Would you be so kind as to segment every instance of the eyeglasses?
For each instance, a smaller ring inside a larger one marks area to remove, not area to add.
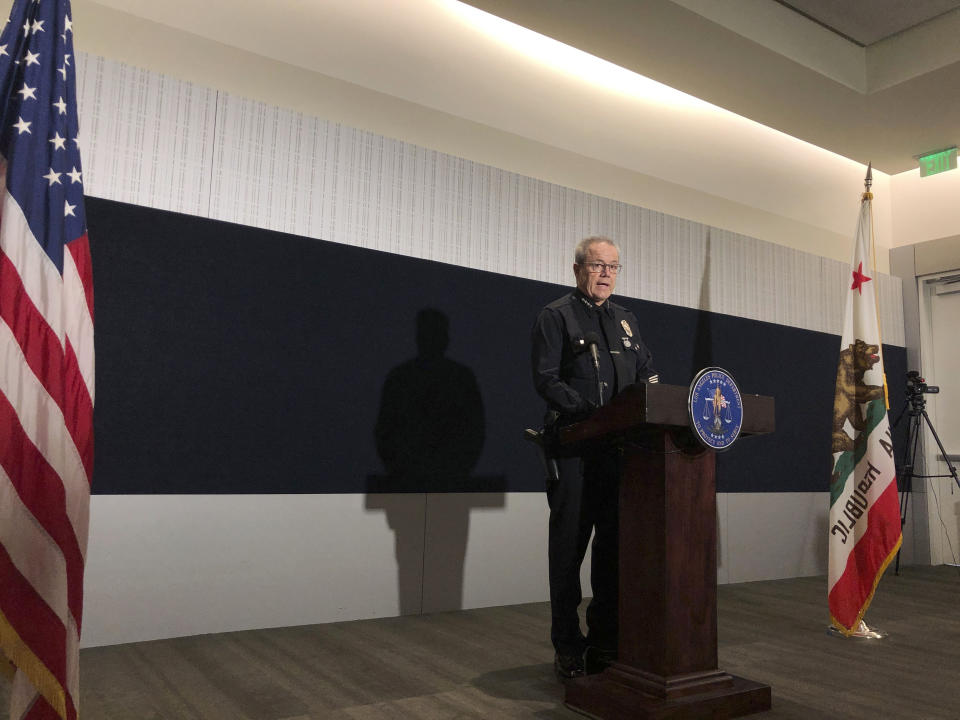
[[[613,264],[607,264],[600,262],[584,262],[583,265],[590,273],[595,274],[602,273],[604,269],[610,273],[608,274],[615,275],[619,273],[623,266],[619,263]]]

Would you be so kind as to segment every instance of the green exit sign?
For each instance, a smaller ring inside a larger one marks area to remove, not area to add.
[[[921,177],[925,177],[957,168],[957,147],[952,147],[947,149],[919,156],[918,157]]]

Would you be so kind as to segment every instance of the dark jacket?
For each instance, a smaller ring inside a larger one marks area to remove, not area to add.
[[[597,379],[591,356],[582,340],[587,333],[596,331],[600,338],[601,378],[605,385],[604,403],[631,384],[655,376],[651,354],[639,336],[637,319],[632,312],[608,299],[599,309],[577,290],[547,305],[538,316],[532,331],[532,369],[535,388],[548,405],[548,414],[553,411],[552,419],[560,425],[582,418],[597,406]]]

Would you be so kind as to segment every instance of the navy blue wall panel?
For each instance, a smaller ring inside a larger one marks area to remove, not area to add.
[[[565,287],[89,197],[87,211],[94,266],[97,356],[95,493],[353,493],[395,491],[539,491],[544,483],[534,451],[520,438],[523,427],[539,425],[543,408],[530,384],[528,331],[540,307],[567,291]],[[776,396],[778,429],[775,435],[743,439],[718,459],[719,491],[826,491],[829,477],[831,409],[838,336],[620,297],[636,313],[663,382],[686,385],[697,369],[713,363],[731,371],[743,391]],[[395,377],[403,378],[416,402],[387,402],[394,411],[407,407],[408,422],[390,421],[403,441],[428,446],[454,413],[470,414],[483,430],[473,449],[448,437],[437,455],[463,456],[462,471],[402,480],[386,475],[374,437],[387,376]],[[418,361],[417,314],[427,308],[447,318],[449,342],[445,358]],[[903,403],[904,348],[884,347],[894,409]],[[421,382],[430,376],[478,388],[479,396],[462,409],[444,402],[443,382]]]

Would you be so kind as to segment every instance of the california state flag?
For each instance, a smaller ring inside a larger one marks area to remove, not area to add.
[[[884,571],[899,549],[902,538],[893,449],[885,398],[881,340],[877,312],[875,272],[871,269],[870,250],[872,235],[872,193],[865,191],[861,204],[847,293],[834,403],[832,446],[834,462],[830,486],[828,598],[832,623],[845,635],[852,635],[858,627]]]

